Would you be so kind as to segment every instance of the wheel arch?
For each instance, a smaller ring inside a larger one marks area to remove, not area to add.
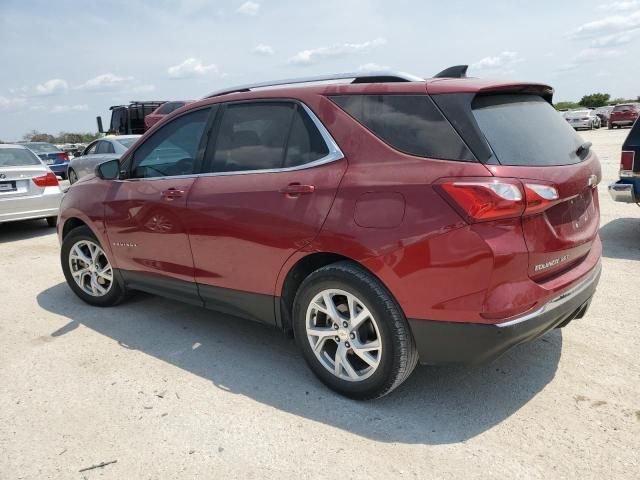
[[[63,241],[71,231],[82,226],[86,226],[91,229],[87,223],[81,219],[77,217],[70,217],[65,220],[62,229],[62,235],[61,237]]]

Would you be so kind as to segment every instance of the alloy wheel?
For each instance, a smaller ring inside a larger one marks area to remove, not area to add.
[[[71,247],[69,254],[69,265],[71,274],[74,280],[84,293],[96,297],[100,297],[106,295],[110,290],[113,284],[113,270],[107,258],[105,253],[98,244],[88,240],[80,240]]]

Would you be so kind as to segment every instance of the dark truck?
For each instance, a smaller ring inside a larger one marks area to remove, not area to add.
[[[619,175],[620,179],[608,187],[609,193],[614,201],[626,203],[638,203],[640,206],[640,120],[636,120],[625,141],[622,147],[620,167]]]
[[[101,116],[96,117],[99,132],[117,135],[142,134],[145,132],[145,125],[144,121],[145,117],[151,113],[167,101],[133,101],[126,105],[110,106],[111,116],[108,132],[104,130]]]

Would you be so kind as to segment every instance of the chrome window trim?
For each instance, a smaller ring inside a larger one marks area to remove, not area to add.
[[[344,155],[337,143],[326,128],[312,110],[302,102],[298,100],[285,100],[300,105],[309,116],[321,135],[329,151],[327,155],[312,162],[297,166],[272,169],[264,169],[226,172],[207,172],[172,176],[152,177],[134,178],[119,180],[120,182],[129,181],[152,180],[175,179],[180,179],[204,177],[257,174],[289,172],[313,168],[343,159]],[[283,101],[274,98],[273,101]]]

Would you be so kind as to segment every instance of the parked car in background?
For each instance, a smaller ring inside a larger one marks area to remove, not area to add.
[[[640,115],[640,104],[636,103],[631,103],[629,104],[623,104],[617,105],[612,109],[608,123],[608,128],[611,129],[616,127],[619,128],[625,126],[629,126],[633,125]]]
[[[619,175],[620,179],[609,186],[609,192],[614,201],[629,203],[636,203],[640,204],[640,120],[637,120],[632,127],[622,147]]]
[[[121,135],[119,136],[110,136],[99,139],[89,144],[80,155],[69,162],[68,169],[68,177],[71,184],[75,183],[81,178],[87,175],[92,175],[97,164],[114,159],[119,159],[127,150],[132,145],[137,141],[140,135]]]
[[[56,175],[49,168],[39,157],[23,145],[13,144],[0,144],[0,223],[13,221],[44,218],[51,227],[55,226],[62,194]]]
[[[185,105],[193,102],[193,100],[186,100],[184,101],[171,101],[164,104],[159,107],[150,114],[145,117],[144,121],[145,125],[145,129],[149,129],[156,123],[169,114]]]
[[[166,101],[133,101],[126,105],[116,105],[110,107],[111,115],[108,131],[104,130],[102,119],[99,115],[96,119],[99,132],[114,135],[119,135],[142,134],[146,129],[144,121],[145,117],[153,112],[160,106],[166,103]]]
[[[449,68],[431,80],[394,72],[355,73],[239,86],[217,92],[180,110],[151,130],[119,160],[102,163],[94,176],[72,186],[64,197],[58,226],[62,268],[71,291],[88,304],[104,307],[122,302],[128,290],[143,290],[293,331],[303,356],[320,380],[340,393],[357,399],[377,398],[393,390],[408,377],[418,361],[428,365],[481,363],[585,315],[599,279],[601,250],[597,185],[601,177],[599,158],[551,106],[553,88],[540,84],[465,78],[466,66]]]
[[[67,179],[67,167],[70,160],[69,154],[52,144],[44,142],[25,142],[19,144],[23,145],[32,151],[41,158],[44,162],[55,174],[63,179]]]
[[[572,110],[564,113],[564,117],[571,127],[572,126],[576,130],[581,128],[586,129],[596,129],[601,127],[601,119],[596,115],[595,110],[585,109],[583,110]]]
[[[613,108],[612,106],[604,106],[602,107],[598,107],[594,110],[595,114],[599,117],[601,121],[601,125],[608,125],[610,114]]]

